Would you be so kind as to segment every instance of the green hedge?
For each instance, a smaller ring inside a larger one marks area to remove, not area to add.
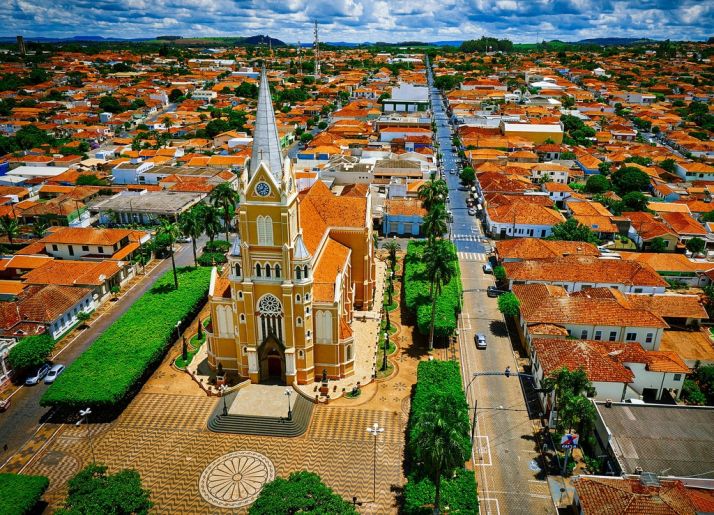
[[[179,268],[179,290],[173,289],[173,275],[171,271],[167,272],[87,349],[49,388],[40,401],[41,405],[74,410],[90,406],[100,409],[110,407],[127,399],[161,360],[167,348],[176,338],[176,321],[182,320],[184,328],[199,311],[206,301],[211,269],[203,268]]]
[[[198,260],[199,265],[204,266],[211,266],[216,265],[223,264],[227,262],[227,258],[224,253],[216,252],[204,252],[200,257],[199,255]]]
[[[477,514],[479,510],[475,476],[474,472],[463,468],[456,470],[454,477],[442,477],[441,484],[441,492],[442,508],[445,513],[453,514]],[[415,473],[410,475],[404,490],[404,504],[402,512],[406,515],[431,515],[433,511],[433,506],[435,495],[435,487],[433,482],[429,477]]]
[[[209,242],[205,244],[204,248],[204,252],[215,252],[224,253],[228,251],[231,247],[231,243],[225,240],[214,240],[213,242]]]
[[[430,410],[435,396],[444,396],[449,399],[449,403],[464,419],[465,427],[470,427],[468,406],[462,383],[459,364],[455,361],[445,361],[434,360],[420,362],[417,371],[417,382],[412,400],[407,437],[408,456],[415,456],[415,451],[413,441],[416,436],[413,421],[419,418],[423,412]],[[449,507],[449,513],[470,514],[478,514],[478,502],[474,472],[461,468],[456,470],[454,477],[442,476],[441,485],[441,496],[442,508]],[[408,477],[408,482],[405,486],[403,512],[410,515],[418,515],[431,513],[435,495],[435,488],[429,472],[416,464],[411,464],[412,470]],[[470,434],[464,436],[470,443]],[[470,447],[467,454],[471,454]]]
[[[424,335],[430,334],[431,310],[430,283],[426,275],[426,265],[423,258],[423,254],[427,244],[425,240],[409,242],[405,259],[404,283],[404,299],[408,310],[416,316],[418,331]],[[455,246],[450,242],[441,240],[440,244],[447,245],[450,249],[456,273],[450,282],[442,287],[442,293],[436,300],[434,332],[436,338],[442,338],[450,336],[457,327],[457,317],[461,307],[462,288],[460,272]]]
[[[51,352],[55,345],[55,342],[50,335],[45,333],[45,334],[29,336],[22,339],[11,349],[7,357],[7,360],[11,367],[16,371],[27,369],[41,365],[46,362]]]
[[[0,474],[0,513],[4,515],[22,515],[31,513],[38,502],[49,485],[48,477],[5,473]]]

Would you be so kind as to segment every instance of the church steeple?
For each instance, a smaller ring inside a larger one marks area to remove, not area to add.
[[[269,86],[264,65],[261,71],[257,109],[253,135],[253,144],[249,170],[249,180],[254,175],[262,161],[266,164],[271,174],[276,178],[276,182],[280,183],[283,171],[282,153]]]

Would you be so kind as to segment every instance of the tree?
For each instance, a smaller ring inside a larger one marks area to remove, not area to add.
[[[313,139],[313,135],[312,134],[308,132],[304,132],[304,133],[300,135],[300,141],[303,143],[307,143]]]
[[[705,243],[703,239],[697,237],[693,237],[686,242],[686,249],[693,254],[702,254],[705,249]]]
[[[173,103],[177,102],[183,95],[183,92],[179,89],[175,88],[170,91],[168,98],[170,102]]]
[[[453,253],[450,246],[452,244],[441,241],[434,241],[424,250],[424,258],[426,265],[426,275],[430,283],[430,297],[432,301],[431,314],[429,344],[429,351],[433,350],[434,330],[437,298],[441,295],[443,285],[447,284],[455,274],[453,263]]]
[[[258,95],[258,87],[254,84],[246,82],[242,82],[239,86],[235,88],[234,92],[236,96],[245,98],[256,99]]]
[[[422,201],[422,205],[427,211],[431,211],[431,208],[436,204],[443,204],[448,194],[448,187],[445,181],[438,179],[433,179],[433,178],[420,186],[417,191],[418,197]]]
[[[421,411],[414,420],[414,437],[413,444],[417,461],[422,463],[433,479],[435,488],[435,496],[433,514],[439,514],[441,509],[441,476],[450,476],[454,470],[464,465],[469,447],[468,436],[470,429],[468,425],[468,418],[460,415],[446,396],[438,393],[434,398],[430,409]]]
[[[599,241],[597,237],[590,229],[579,222],[574,218],[570,218],[564,222],[554,225],[552,231],[552,235],[547,239],[569,241],[582,241],[597,244]]]
[[[183,213],[179,216],[178,224],[182,235],[191,238],[192,248],[195,266],[198,267],[197,256],[197,244],[196,240],[200,237],[203,231],[203,226],[196,210],[190,210]]]
[[[626,194],[622,197],[621,206],[620,212],[625,211],[647,211],[648,209],[649,200],[645,195],[638,191],[633,191]]]
[[[394,239],[385,242],[382,246],[383,249],[388,251],[391,271],[394,273],[396,266],[397,256],[397,252],[401,250],[401,247],[398,242]]]
[[[113,514],[117,515],[148,514],[153,504],[150,499],[150,492],[142,487],[141,478],[138,472],[132,469],[125,469],[113,474],[107,474],[107,466],[100,464],[92,463],[75,475],[68,483],[68,493],[64,508],[57,511],[58,515],[93,515],[99,513]]]
[[[230,125],[226,120],[220,119],[216,119],[209,121],[205,128],[206,134],[209,138],[213,138],[217,135],[227,131],[231,129]]]
[[[175,289],[178,289],[179,285],[175,262],[174,249],[174,244],[180,233],[179,228],[177,224],[166,219],[162,219],[161,224],[157,232],[157,237],[162,236],[168,240],[169,244],[168,246],[171,258]]]
[[[677,164],[675,160],[671,158],[668,158],[659,163],[659,166],[668,172],[672,174],[675,174],[677,169]]]
[[[648,175],[636,167],[623,166],[611,175],[611,179],[614,186],[621,195],[625,194],[632,191],[642,191],[647,190],[650,184],[650,179]]]
[[[612,188],[610,182],[605,175],[594,174],[596,175],[592,175],[588,178],[584,188],[586,192],[593,193],[603,193],[608,191]]]
[[[583,433],[591,426],[595,419],[595,413],[594,406],[583,394],[594,396],[596,392],[584,369],[580,368],[572,371],[565,367],[555,371],[541,381],[543,389],[554,391],[555,402],[558,412],[558,429],[564,431],[575,429]]]
[[[15,371],[25,370],[42,365],[46,362],[54,346],[55,342],[49,334],[44,334],[28,336],[20,340],[19,343],[12,347],[7,357],[7,361]]]
[[[100,186],[105,184],[105,181],[99,178],[96,174],[90,173],[84,173],[79,175],[76,181],[76,185],[81,185]]]
[[[44,220],[38,219],[33,225],[33,231],[35,235],[39,238],[43,238],[46,232],[49,226]]]
[[[468,166],[464,167],[460,174],[460,178],[464,184],[469,184],[475,181],[475,171],[472,167]]]
[[[91,317],[90,313],[89,313],[85,311],[80,311],[77,315],[77,319],[81,324],[82,328],[87,326],[87,322],[90,318]]]
[[[658,253],[665,252],[667,248],[667,243],[662,237],[656,237],[650,241],[650,251]]]
[[[346,501],[323,483],[318,475],[307,471],[292,472],[287,480],[279,477],[264,486],[257,499],[248,510],[249,515],[333,514],[338,515],[357,515],[357,512],[352,504]]]
[[[210,200],[215,207],[221,209],[222,217],[223,218],[226,241],[229,241],[229,236],[230,222],[239,199],[239,195],[237,191],[233,189],[228,182],[223,182],[217,186],[210,192],[209,197]]]
[[[442,237],[446,233],[448,228],[447,225],[448,215],[443,204],[435,204],[423,218],[422,223],[422,230],[429,241],[433,241],[438,237]]]
[[[113,300],[116,300],[118,297],[119,292],[120,294],[121,288],[119,285],[115,284],[110,287],[110,292],[111,292],[113,296]]]
[[[609,175],[611,170],[611,163],[607,162],[602,162],[598,164],[598,170],[600,174],[605,175]]]
[[[116,98],[110,95],[106,95],[99,98],[99,107],[102,112],[108,112],[116,114],[117,113],[121,113],[124,109]]]
[[[217,209],[207,204],[201,204],[196,208],[200,221],[201,219],[203,228],[209,238],[209,242],[213,243],[215,236],[221,231],[221,220]]]
[[[498,297],[498,308],[501,313],[506,317],[515,317],[519,314],[520,310],[520,301],[513,292],[506,292]]]
[[[11,246],[13,244],[13,240],[19,233],[19,225],[16,219],[12,218],[7,215],[5,215],[0,218],[0,231],[7,237]]]

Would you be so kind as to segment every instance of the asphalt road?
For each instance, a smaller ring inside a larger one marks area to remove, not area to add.
[[[537,419],[531,419],[519,378],[500,376],[481,376],[474,380],[466,392],[472,415],[476,403],[477,422],[475,434],[473,461],[476,471],[481,513],[494,515],[507,514],[549,514],[555,511],[544,476],[540,473],[538,448],[533,439],[533,430],[537,425]],[[453,214],[452,234],[459,256],[464,292],[464,306],[459,322],[460,356],[464,384],[468,386],[475,372],[504,371],[508,366],[517,371],[517,362],[506,325],[497,307],[497,299],[487,297],[486,288],[494,283],[493,276],[482,273],[482,265],[487,260],[491,247],[490,241],[484,237],[477,218],[468,215],[465,202],[468,192],[459,190],[457,155],[451,150],[452,132],[440,92],[432,87],[430,93],[439,144],[441,148],[444,177],[449,187],[450,209]],[[487,349],[477,351],[473,337],[478,333],[486,335]],[[453,168],[458,174],[448,173]],[[429,73],[429,86],[433,79]]]
[[[35,386],[20,388],[12,397],[8,411],[0,414],[0,469],[9,458],[16,453],[37,430],[39,425],[46,421],[50,409],[39,406],[39,400],[49,386],[42,383]],[[108,327],[122,315],[143,293],[147,291],[162,274],[171,268],[171,259],[165,259],[143,280],[135,285],[133,289],[123,294],[110,311],[92,322],[89,328],[85,330],[57,357],[56,362],[70,364]],[[191,244],[182,244],[175,256],[177,266],[185,266],[194,264]],[[208,238],[202,237],[198,242],[199,250]],[[3,451],[4,445],[8,445],[8,451]]]

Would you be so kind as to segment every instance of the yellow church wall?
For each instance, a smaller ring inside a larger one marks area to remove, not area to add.
[[[373,244],[372,239],[369,234],[370,230],[364,229],[362,230],[330,230],[330,236],[338,242],[348,247],[352,250],[351,255],[351,264],[352,280],[355,284],[355,307],[364,309],[370,308],[373,301],[372,297],[372,293],[374,286],[374,272],[373,259],[365,259],[364,257],[370,255],[370,248]]]

